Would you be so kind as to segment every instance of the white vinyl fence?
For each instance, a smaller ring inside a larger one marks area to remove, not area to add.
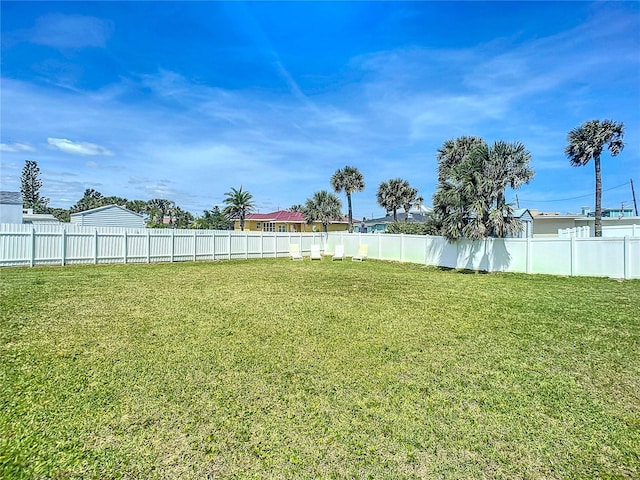
[[[86,227],[74,225],[40,225],[0,224],[0,266],[60,265],[90,263],[143,263],[281,257],[288,256],[290,243],[299,243],[302,253],[309,252],[311,245],[322,241],[322,233],[286,233],[164,229],[130,229],[107,227]]]
[[[368,258],[406,262],[451,268],[487,271],[534,273],[562,275],[601,276],[614,278],[635,279],[640,278],[640,238],[625,237],[613,238],[526,238],[500,239],[490,238],[478,241],[462,240],[450,244],[443,237],[411,235],[329,233],[326,250],[331,253],[337,244],[344,244],[346,257],[356,255],[359,244],[368,244]]]
[[[58,265],[88,263],[140,263],[288,257],[290,244],[297,243],[304,254],[309,254],[312,244],[321,244],[325,253],[330,255],[338,244],[344,245],[346,257],[356,255],[360,244],[368,244],[368,258],[406,262],[460,269],[566,275],[597,276],[631,279],[640,278],[640,237],[596,238],[544,238],[465,240],[449,243],[439,236],[343,233],[283,233],[198,230],[101,228],[64,225],[38,225],[0,224],[0,266]]]
[[[602,226],[602,237],[623,237],[627,236],[634,237],[640,237],[640,225],[633,224],[633,225]],[[558,229],[558,236],[561,238],[568,238],[575,237],[582,238],[591,236],[591,226],[581,226],[577,227],[564,229]]]

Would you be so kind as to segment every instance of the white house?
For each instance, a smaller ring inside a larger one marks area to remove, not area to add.
[[[70,215],[70,223],[85,226],[92,226],[138,228],[145,228],[145,221],[142,215],[127,209],[121,206],[115,204],[100,207],[80,212],[74,213]]]
[[[0,223],[22,224],[23,220],[22,216],[23,212],[23,201],[21,192],[0,191]]]

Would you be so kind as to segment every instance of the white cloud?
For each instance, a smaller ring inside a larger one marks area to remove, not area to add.
[[[31,42],[56,48],[105,47],[107,39],[110,37],[112,28],[109,23],[94,17],[78,15],[51,14],[38,18],[35,27],[31,30],[29,38]]]
[[[66,153],[77,155],[85,155],[94,156],[98,155],[105,156],[113,156],[112,152],[104,147],[88,142],[74,142],[68,139],[52,138],[48,138],[48,144]]]
[[[36,150],[32,146],[22,143],[16,143],[10,144],[0,143],[0,151],[7,152],[15,153],[24,152],[33,152]]]

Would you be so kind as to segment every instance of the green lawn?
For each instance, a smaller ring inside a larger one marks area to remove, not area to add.
[[[193,479],[222,478],[640,478],[640,281],[505,274],[468,274],[389,262],[298,262],[271,260],[146,265],[88,266],[0,270],[0,478]]]

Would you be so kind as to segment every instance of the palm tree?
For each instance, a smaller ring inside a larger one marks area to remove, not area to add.
[[[438,152],[438,171],[439,183],[433,198],[433,221],[440,229],[440,233],[451,241],[461,237],[478,239],[490,236],[504,237],[520,230],[521,224],[513,215],[513,209],[505,200],[505,191],[508,186],[515,189],[528,182],[534,175],[529,166],[531,155],[520,142],[510,143],[499,141],[490,146],[479,137],[461,137],[455,140],[448,140]]]
[[[397,212],[398,208],[402,207],[405,199],[411,187],[407,181],[400,178],[395,178],[380,183],[377,193],[377,203],[388,212],[393,212],[393,216],[394,222],[397,221]]]
[[[602,226],[601,222],[602,212],[601,200],[602,194],[602,186],[600,156],[605,144],[613,157],[617,156],[623,149],[624,124],[608,120],[601,121],[597,120],[592,120],[586,122],[570,131],[567,136],[567,145],[565,149],[565,154],[569,158],[571,166],[584,166],[592,159],[594,160],[595,176],[595,237],[602,237]]]
[[[253,196],[247,191],[242,191],[242,185],[238,191],[232,187],[230,192],[225,192],[226,198],[222,201],[227,205],[222,212],[230,219],[239,219],[240,223],[240,227],[243,232],[244,228],[245,216],[255,210],[255,204],[252,200]]]
[[[311,198],[307,199],[303,209],[303,217],[308,224],[317,221],[322,223],[325,234],[328,234],[328,224],[334,220],[340,220],[343,218],[341,209],[342,207],[340,199],[336,195],[325,190],[315,192]]]
[[[157,199],[148,200],[147,205],[148,205],[149,223],[156,226],[164,226],[164,218],[166,214],[170,211],[172,203],[170,200],[157,198]]]
[[[355,167],[349,166],[345,166],[344,168],[336,171],[331,178],[331,183],[332,187],[336,193],[345,192],[348,204],[348,210],[349,232],[353,232],[353,226],[352,203],[351,194],[356,191],[360,192],[364,190],[365,186],[362,173]]]
[[[403,189],[401,197],[402,202],[402,206],[405,212],[405,217],[404,221],[408,222],[409,212],[413,205],[421,205],[423,198],[418,196],[418,190],[410,186],[407,182]]]

